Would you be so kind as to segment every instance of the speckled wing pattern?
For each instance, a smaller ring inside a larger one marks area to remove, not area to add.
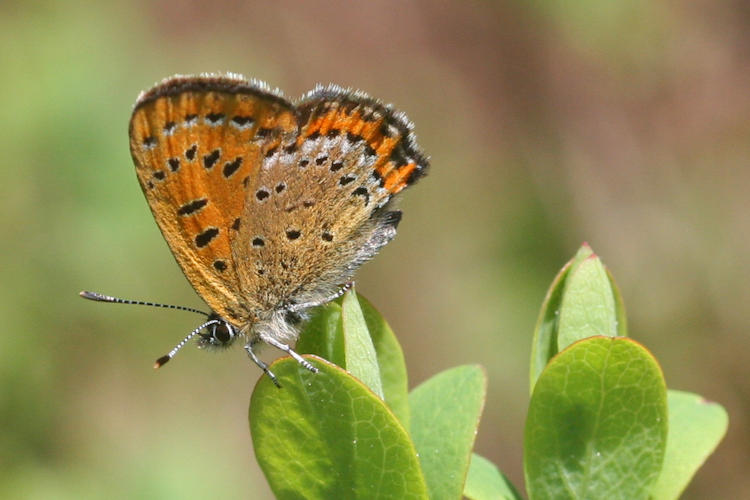
[[[348,91],[334,86],[318,87],[294,104],[263,84],[231,76],[171,77],[139,97],[130,122],[130,144],[138,179],[160,229],[188,280],[213,311],[240,328],[286,305],[320,300],[353,275],[353,271],[393,237],[401,213],[390,209],[392,197],[425,173],[429,164],[416,145],[410,124],[403,115],[361,93]]]

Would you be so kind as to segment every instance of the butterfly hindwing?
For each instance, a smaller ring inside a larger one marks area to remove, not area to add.
[[[403,113],[397,112],[387,105],[360,92],[348,91],[334,85],[324,87],[319,87],[305,95],[297,105],[303,137],[338,134],[345,136],[348,154],[353,156],[360,155],[363,159],[362,163],[387,192],[389,196],[396,194],[425,174],[429,166],[429,162],[417,145],[412,125]]]
[[[409,122],[390,108],[359,93],[354,93],[335,87],[324,87],[310,92],[297,104],[298,136],[285,140],[265,156],[256,182],[248,193],[245,215],[247,234],[238,240],[246,271],[242,276],[244,288],[258,298],[263,307],[272,308],[282,303],[318,303],[333,295],[342,284],[350,280],[356,268],[373,255],[394,236],[400,213],[389,210],[388,205],[393,196],[425,173],[428,163],[415,144]]]

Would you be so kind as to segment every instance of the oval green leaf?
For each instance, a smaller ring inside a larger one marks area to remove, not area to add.
[[[669,416],[669,431],[665,456],[662,471],[652,491],[652,498],[660,500],[677,499],[689,483],[695,473],[717,446],[726,433],[728,425],[728,416],[725,409],[719,404],[707,401],[698,395],[684,392],[669,390],[668,394]]]
[[[344,338],[342,322],[342,308],[337,302],[331,302],[313,310],[310,318],[306,323],[295,348],[299,354],[314,354],[346,369],[346,362],[344,344]]]
[[[382,399],[384,395],[376,351],[374,346],[355,291],[353,289],[344,294],[342,302],[342,322],[345,341],[344,345],[346,361],[346,370],[360,380]]]
[[[601,291],[607,296],[605,283],[601,276],[603,271],[610,285],[614,308],[611,314],[615,319],[618,335],[626,336],[626,328],[624,306],[620,293],[612,277],[587,243],[583,243],[573,258],[566,263],[554,279],[547,292],[534,329],[530,368],[530,393],[538,377],[549,361],[563,348],[573,342],[592,335],[608,333],[596,330],[600,327],[596,321],[591,325],[588,316],[601,308]],[[560,313],[565,304],[566,314]],[[562,328],[563,334],[560,340],[560,333]]]
[[[314,375],[290,358],[283,358],[270,365],[283,388],[277,389],[267,377],[261,377],[252,395],[249,414],[250,426],[256,457],[276,497],[280,499],[341,499],[402,498],[427,499],[427,491],[415,449],[405,430],[383,401],[359,381],[340,368],[314,356],[304,356],[321,371]]]
[[[499,470],[494,464],[485,458],[476,454],[472,454],[469,470],[464,490],[464,496],[470,500],[522,500],[521,496],[513,485]]]
[[[620,290],[610,270],[605,265],[605,268],[610,285],[613,294],[615,307],[616,327],[616,335],[626,337],[628,333],[626,311],[623,298]]]
[[[411,409],[411,433],[414,444],[419,454],[419,458],[431,499],[460,499],[462,494],[470,461],[471,453],[485,399],[486,387],[486,375],[480,366],[461,366],[440,373],[422,384],[412,391],[409,398]]]
[[[363,295],[356,294],[368,334],[374,347],[384,397],[386,402],[402,423],[406,429],[409,424],[408,388],[406,367],[402,350],[393,332],[383,317]],[[297,352],[304,354],[315,354],[343,368],[348,369],[341,305],[335,301],[314,309],[301,334],[296,347]],[[350,326],[349,335],[356,330]],[[350,363],[356,363],[358,358],[353,358]]]
[[[406,367],[402,349],[393,331],[382,316],[366,298],[358,294],[359,304],[375,349],[385,401],[407,430],[409,427],[408,381]]]
[[[566,279],[575,259],[568,261],[554,279],[548,290],[538,317],[534,332],[532,343],[530,369],[530,392],[532,391],[539,376],[549,361],[557,352],[557,329],[559,317],[559,311]]]
[[[579,266],[571,270],[567,278],[560,308],[557,338],[557,349],[560,351],[575,342],[585,338],[598,335],[617,336],[617,311],[614,296],[608,275],[601,261],[596,255],[592,254],[581,262]]]
[[[524,462],[527,489],[530,499],[635,499],[647,497],[660,472],[665,450],[667,431],[666,387],[660,368],[649,352],[639,344],[627,338],[592,337],[574,344],[552,359],[537,381],[531,400],[525,429]]]

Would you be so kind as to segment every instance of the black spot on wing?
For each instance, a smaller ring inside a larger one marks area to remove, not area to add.
[[[242,157],[237,157],[236,159],[230,162],[225,163],[223,170],[223,174],[225,178],[228,178],[234,174],[240,167],[242,163],[243,159]]]
[[[210,169],[216,164],[219,159],[221,154],[220,149],[215,149],[210,153],[203,156],[203,164],[206,169]]]
[[[231,119],[231,123],[235,126],[242,129],[252,126],[254,119],[249,116],[241,116],[237,115],[239,116],[235,116]]]
[[[363,187],[359,187],[352,192],[352,196],[361,196],[364,198],[365,204],[366,206],[369,202],[369,198],[370,196],[368,191],[367,188]]]
[[[347,139],[350,143],[355,144],[359,143],[359,142],[364,140],[364,138],[360,135],[349,132],[347,132]]]
[[[195,237],[195,243],[198,248],[202,248],[209,244],[219,233],[219,229],[214,227],[210,227],[205,230],[199,234]]]
[[[208,199],[204,198],[200,198],[192,201],[181,206],[177,213],[181,216],[186,216],[191,215],[195,213],[200,210],[208,204]]]
[[[210,113],[205,116],[206,121],[211,125],[217,125],[223,122],[225,115],[222,113]]]
[[[152,136],[151,136],[144,138],[142,143],[144,148],[147,149],[152,149],[157,145],[157,141],[156,137]]]

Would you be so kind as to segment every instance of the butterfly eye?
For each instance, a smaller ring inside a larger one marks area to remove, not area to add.
[[[220,323],[211,325],[207,329],[207,333],[200,334],[199,346],[203,347],[212,346],[226,347],[230,345],[236,336],[236,333],[233,327],[228,323],[222,320]]]
[[[227,344],[233,340],[235,335],[234,329],[227,323],[222,323],[214,327],[213,336],[215,340],[223,345]]]

